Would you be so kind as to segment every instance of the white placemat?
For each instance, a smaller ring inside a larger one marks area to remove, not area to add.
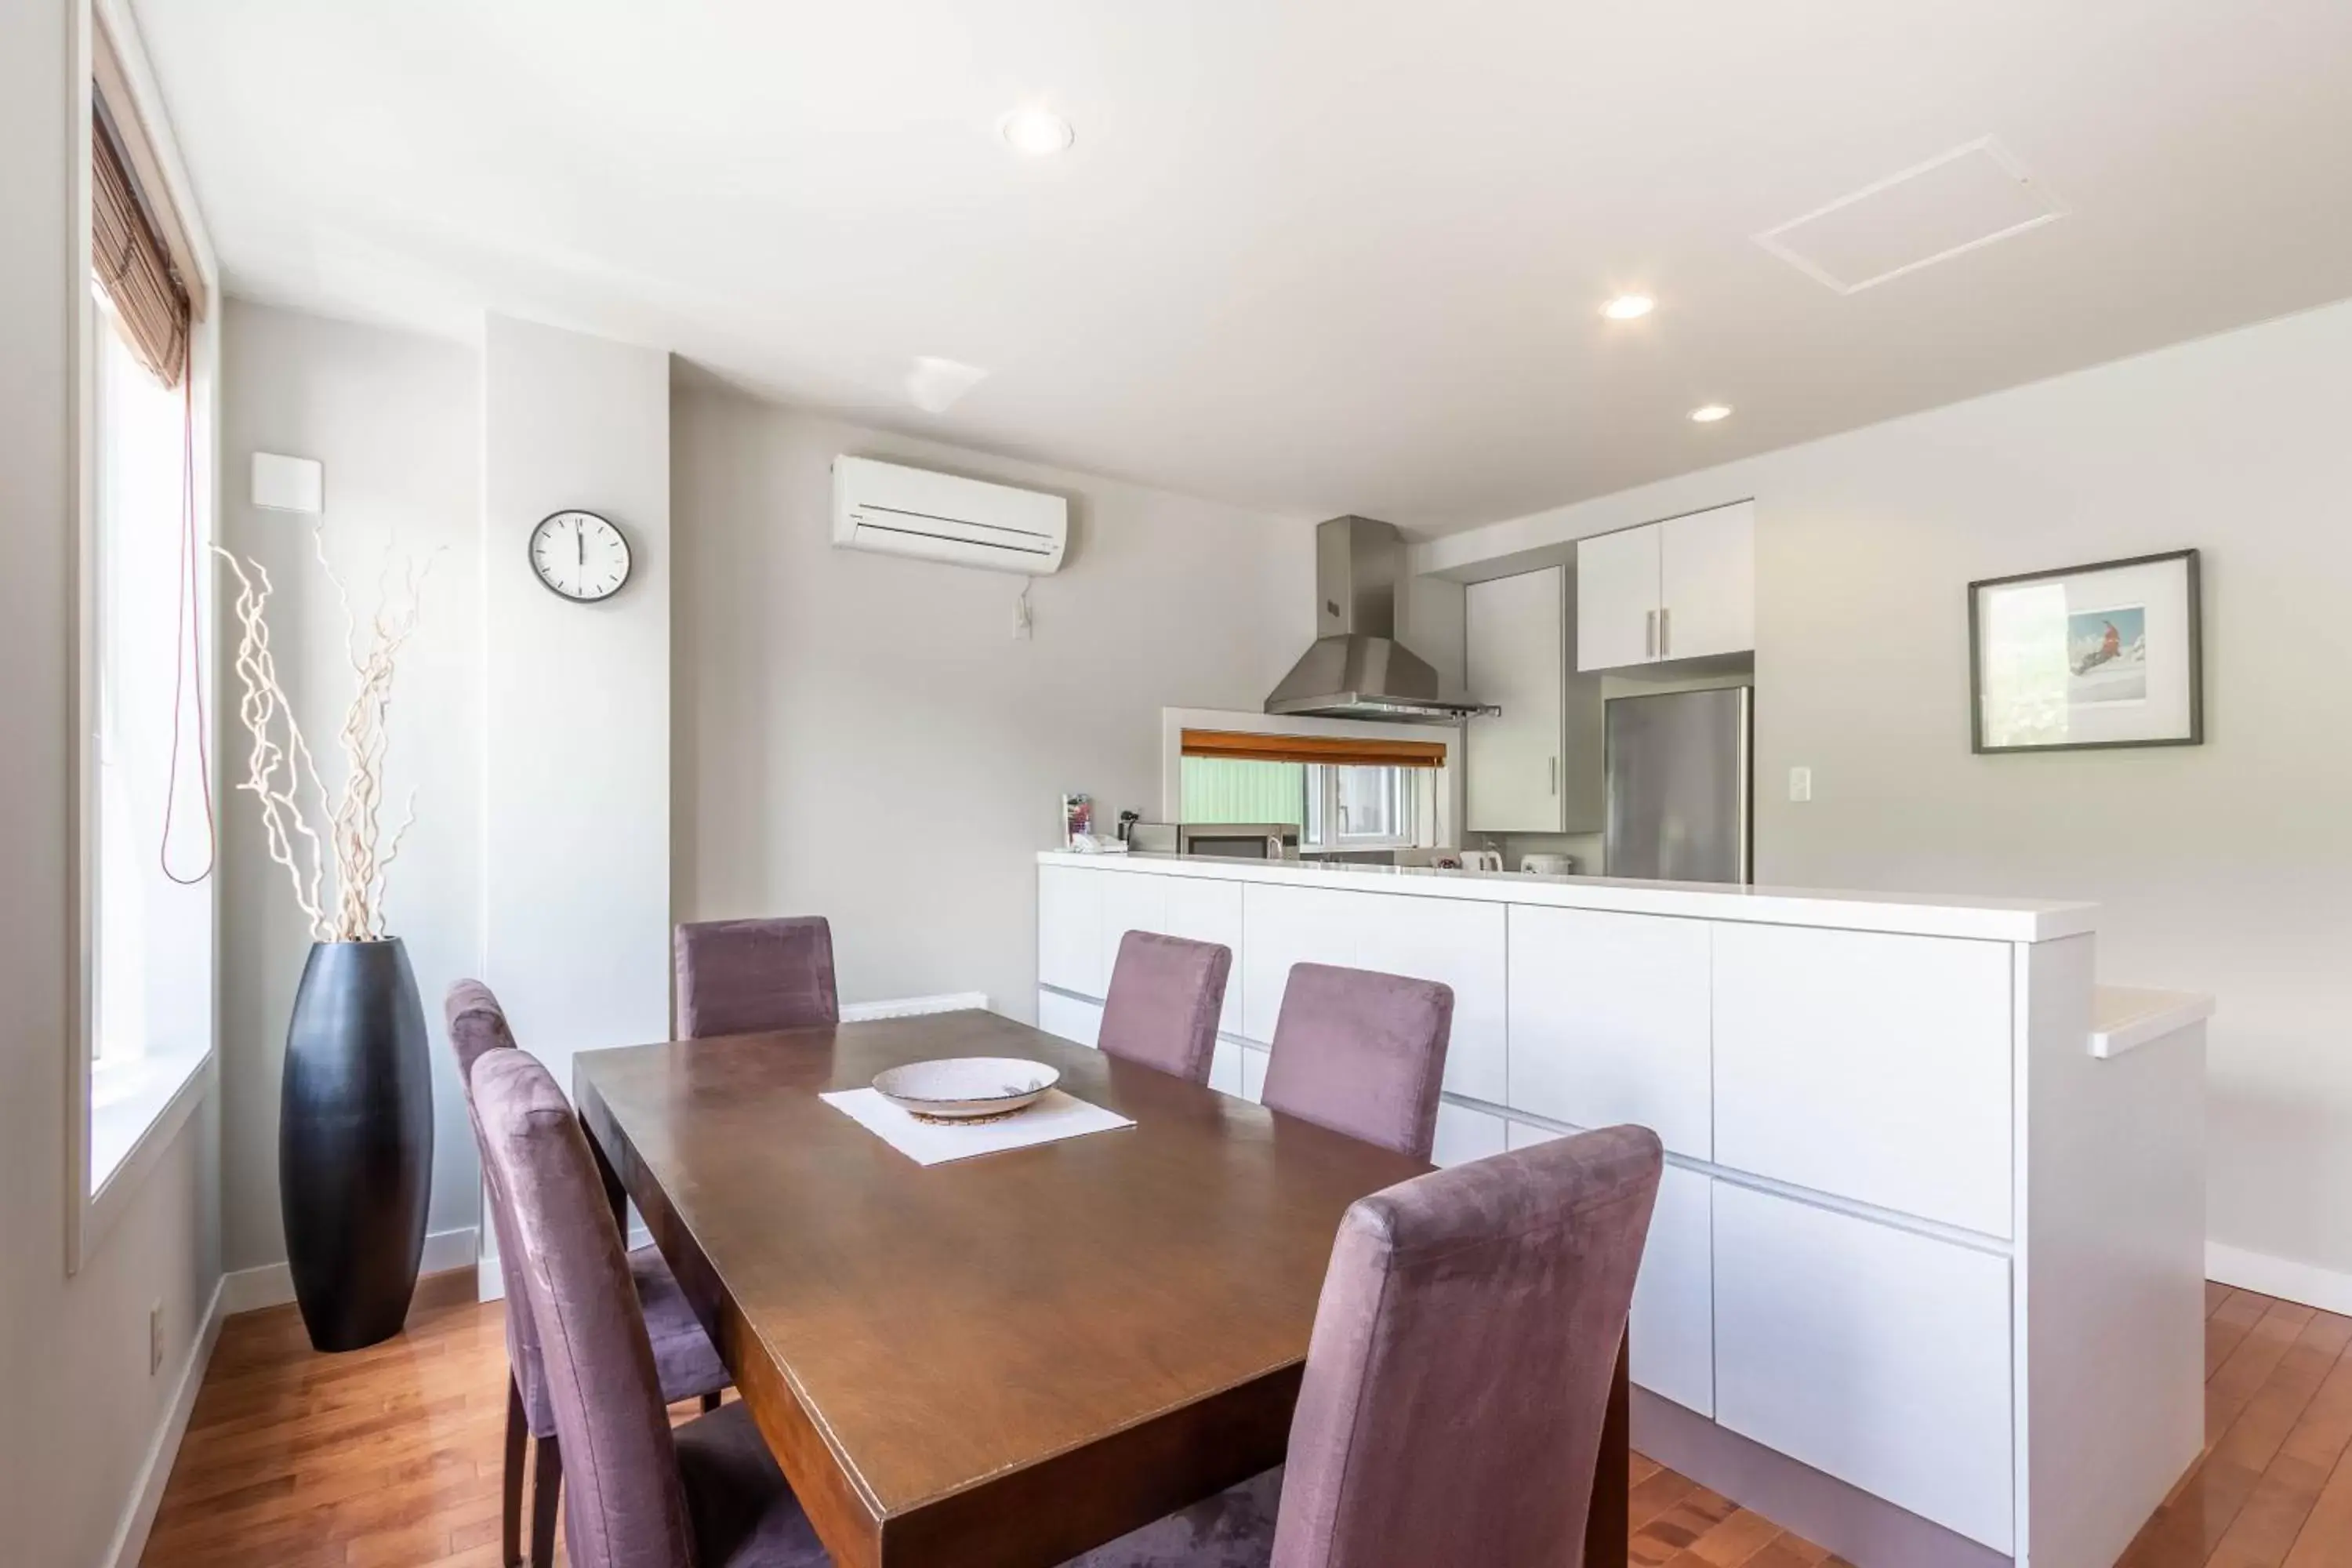
[[[916,1162],[926,1166],[1133,1126],[1131,1120],[1054,1089],[1030,1108],[1003,1120],[961,1125],[924,1121],[869,1088],[821,1094],[820,1098]]]

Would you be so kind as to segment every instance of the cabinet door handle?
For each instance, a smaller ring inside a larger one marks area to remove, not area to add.
[[[1559,793],[1559,758],[1555,754],[1549,760],[1550,793],[1556,797]]]
[[[1658,625],[1658,610],[1651,609],[1645,613],[1644,658],[1657,657]]]
[[[1657,613],[1658,620],[1658,657],[1662,658],[1669,657],[1670,635],[1670,607],[1660,607]]]

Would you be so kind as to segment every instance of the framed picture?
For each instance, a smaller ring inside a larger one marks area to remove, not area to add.
[[[2185,551],[1976,582],[1969,584],[1972,749],[1979,753],[2202,743],[2202,719],[2199,552]]]

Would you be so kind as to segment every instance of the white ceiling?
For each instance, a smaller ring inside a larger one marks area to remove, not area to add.
[[[471,334],[485,306],[658,344],[760,391],[940,437],[1292,513],[1365,512],[1429,533],[1522,513],[2352,294],[2352,5],[2343,0],[1632,0],[1436,5],[1425,0],[863,0],[824,5],[669,0],[137,0],[136,9],[232,289],[333,313]],[[2058,221],[1855,293],[1838,295],[1749,237],[1988,134],[2068,209]],[[1002,113],[1047,104],[1076,127],[1067,154],[1024,162],[994,134]],[[904,382],[926,354],[991,373],[942,415],[916,409]],[[1602,299],[1633,288],[1657,295],[1657,313],[1628,327],[1599,320]],[[1684,414],[1717,399],[1738,412],[1708,427]]]

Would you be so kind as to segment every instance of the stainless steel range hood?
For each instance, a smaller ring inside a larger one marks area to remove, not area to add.
[[[1441,698],[1435,668],[1395,639],[1396,601],[1403,577],[1404,543],[1392,524],[1349,515],[1324,521],[1317,530],[1318,638],[1265,700],[1268,714],[1399,721],[1457,721],[1495,709]]]

